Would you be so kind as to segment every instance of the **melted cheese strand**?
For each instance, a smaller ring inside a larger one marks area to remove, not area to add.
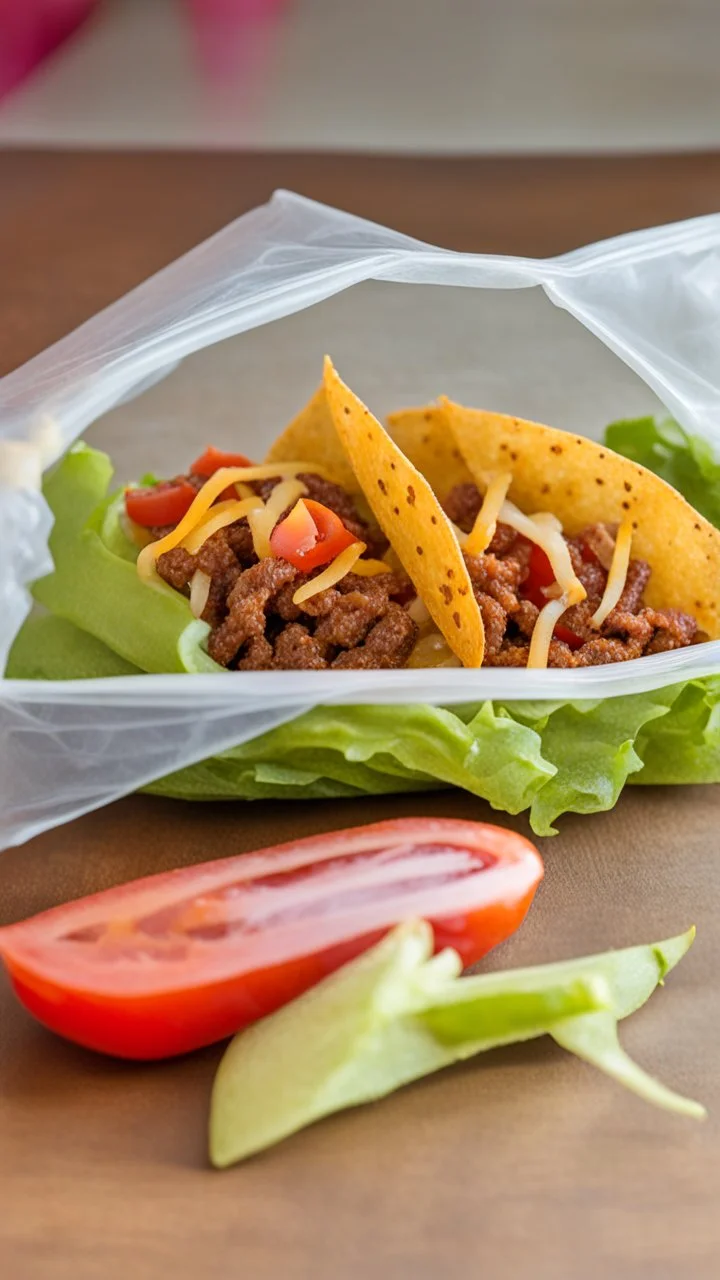
[[[494,535],[498,519],[512,481],[512,475],[508,472],[502,472],[493,476],[488,485],[483,500],[482,505],[464,545],[465,552],[472,555],[480,555],[486,550]]]
[[[179,545],[194,529],[224,489],[239,482],[267,479],[279,476],[285,478],[309,471],[322,475],[322,469],[302,462],[284,462],[276,464],[263,464],[255,466],[220,468],[210,477],[198,492],[187,512],[171,532],[142,550],[138,559],[138,571],[145,577],[151,577],[151,565],[146,573],[142,572],[141,563],[153,562],[163,553]]]
[[[209,537],[221,529],[239,520],[251,511],[265,507],[262,499],[256,495],[241,500],[218,503],[213,506],[207,516],[183,541],[181,545],[189,552],[193,554],[197,552]]]
[[[353,567],[366,549],[366,545],[362,542],[355,542],[346,548],[317,576],[298,588],[293,595],[293,603],[298,606],[316,594],[334,585],[344,577]]]
[[[414,600],[407,606],[407,612],[415,623],[419,626],[423,626],[429,623],[431,619],[429,611],[419,596],[416,596]]]
[[[389,564],[382,560],[368,558],[366,559],[359,559],[354,566],[353,572],[359,576],[364,577],[374,576],[393,572],[392,568]]]
[[[206,606],[209,595],[211,584],[211,576],[200,570],[196,570],[191,580],[190,601],[190,607],[191,611],[196,618],[200,618]]]
[[[533,630],[527,664],[528,669],[547,668],[549,649],[555,627],[560,618],[569,606],[567,599],[564,595],[559,599],[550,600],[544,605],[539,614]]]
[[[462,667],[461,661],[451,650],[441,633],[434,629],[431,633],[419,638],[410,654],[406,664],[408,668],[449,668]]]
[[[599,629],[619,601],[624,589],[629,565],[633,532],[631,522],[626,519],[619,527],[604,593],[600,604],[590,620],[592,626]]]
[[[296,500],[307,492],[305,485],[297,479],[286,479],[276,485],[265,504],[249,514],[248,519],[252,535],[255,552],[259,559],[270,557],[272,553],[269,539],[280,517],[287,508],[293,506]]]
[[[525,515],[512,503],[506,500],[502,505],[499,519],[542,548],[549,560],[566,602],[566,608],[585,599],[586,591],[574,572],[568,547],[558,527],[554,517],[550,517],[545,513],[530,517]]]

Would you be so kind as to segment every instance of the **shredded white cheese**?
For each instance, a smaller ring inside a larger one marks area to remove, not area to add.
[[[352,569],[366,548],[366,544],[358,541],[345,548],[327,567],[323,572],[297,589],[293,596],[293,603],[299,606],[316,594],[334,585],[339,581]]]
[[[191,611],[195,617],[200,618],[206,606],[209,595],[211,584],[211,576],[200,570],[196,570],[191,580],[190,601],[190,607]]]
[[[418,595],[408,606],[407,611],[414,622],[420,627],[429,623],[431,618],[429,611],[424,603]]]
[[[529,516],[524,515],[514,504],[506,500],[502,505],[500,519],[543,549],[549,560],[555,577],[567,602],[566,608],[585,599],[586,592],[573,569],[569,551],[556,518],[545,513]]]
[[[528,657],[527,668],[547,668],[549,650],[555,626],[568,607],[567,597],[563,596],[558,599],[549,600],[547,604],[543,606],[539,614],[533,630]]]
[[[599,628],[619,601],[624,589],[629,565],[633,532],[631,520],[624,520],[619,529],[616,540],[604,593],[600,604],[590,620],[593,627]]]

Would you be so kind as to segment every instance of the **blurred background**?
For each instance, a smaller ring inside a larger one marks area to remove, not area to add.
[[[716,0],[0,0],[0,144],[106,147],[322,149],[453,154],[713,149],[720,141],[720,3]]]

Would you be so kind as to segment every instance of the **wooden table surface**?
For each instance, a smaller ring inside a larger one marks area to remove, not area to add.
[[[371,1108],[335,1117],[242,1166],[219,1175],[207,1168],[205,1134],[209,1089],[220,1051],[213,1049],[167,1065],[137,1067],[101,1059],[54,1039],[27,1018],[0,980],[0,1274],[10,1280],[156,1280],[245,1275],[257,1280],[415,1280],[531,1277],[535,1280],[667,1280],[716,1276],[720,1268],[720,1143],[720,1020],[716,1012],[720,946],[715,906],[720,888],[717,825],[719,788],[633,789],[605,816],[564,819],[560,836],[542,843],[548,873],[524,930],[494,956],[494,964],[532,963],[661,937],[698,923],[698,943],[676,974],[624,1028],[624,1042],[646,1066],[710,1107],[711,1119],[704,1126],[656,1112],[546,1042],[507,1049],[420,1083]],[[464,249],[546,254],[631,228],[712,211],[720,201],[720,156],[532,160],[405,160],[293,155],[124,155],[0,153],[0,371],[6,372],[281,184],[425,238]],[[453,792],[424,797],[298,804],[192,806],[134,797],[0,856],[0,922],[8,922],[69,898],[148,872],[352,823],[415,812],[491,818],[482,802]],[[492,817],[522,830],[526,822]]]

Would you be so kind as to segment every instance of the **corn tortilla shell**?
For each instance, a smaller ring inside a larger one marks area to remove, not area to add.
[[[584,437],[506,415],[466,408],[443,398],[446,421],[474,477],[483,490],[488,472],[511,470],[513,478],[508,497],[528,515],[544,510],[557,516],[570,537],[596,522],[618,523],[629,517],[633,527],[632,557],[649,561],[653,573],[644,598],[652,608],[676,608],[693,615],[710,638],[720,638],[720,532],[692,508],[677,491],[649,470]],[[435,475],[433,482],[439,487],[441,480]]]
[[[311,399],[273,444],[266,457],[265,462],[309,461],[321,466],[328,477],[351,493],[358,494],[362,492],[352,467],[335,428],[328,404],[325,389],[321,383]]]
[[[473,477],[449,428],[445,409],[437,404],[415,408],[409,408],[390,414],[387,419],[389,432],[397,445],[418,470],[430,480],[441,499],[445,498],[454,486],[465,483],[473,483]]]
[[[481,616],[457,539],[429,483],[396,445],[382,426],[340,378],[327,356],[323,383],[336,429],[371,509],[439,629],[465,667],[480,667],[484,652],[484,632]]]

